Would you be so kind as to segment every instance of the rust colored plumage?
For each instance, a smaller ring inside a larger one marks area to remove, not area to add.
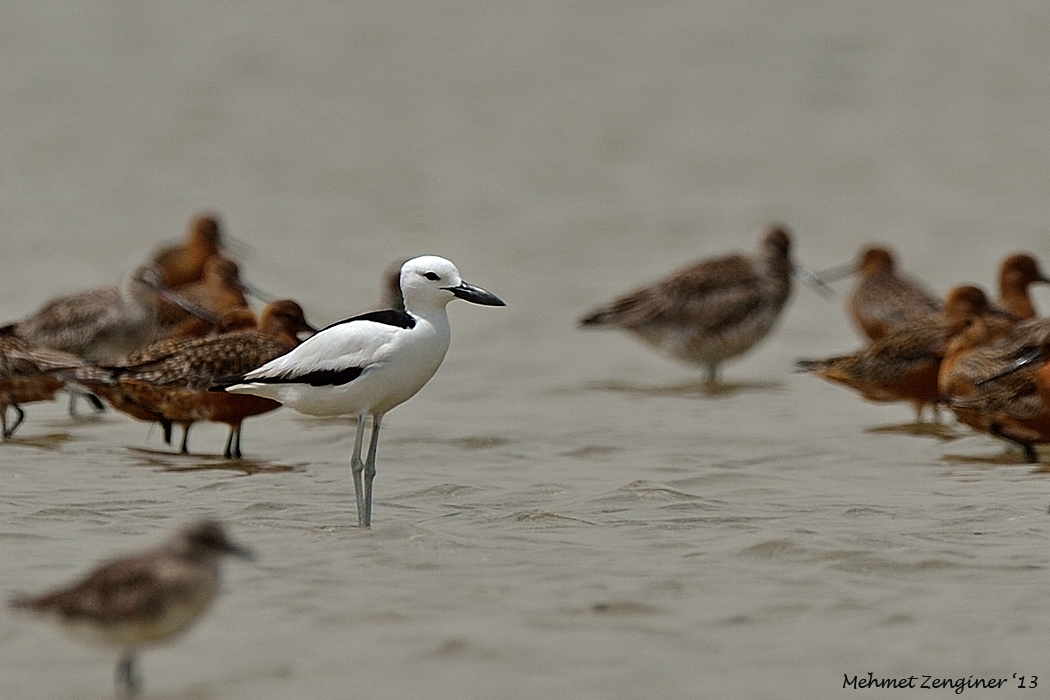
[[[221,253],[223,244],[220,223],[216,214],[202,213],[191,221],[185,242],[179,245],[164,247],[153,256],[153,263],[162,270],[165,284],[170,288],[175,288],[201,279],[206,261],[210,258]]]
[[[861,277],[848,299],[848,309],[853,322],[862,333],[871,340],[877,340],[903,328],[933,320],[942,313],[942,305],[940,301],[913,279],[898,272],[894,254],[888,247],[874,246],[864,250],[855,271]]]
[[[1004,311],[1021,320],[1033,318],[1038,315],[1030,295],[1030,285],[1037,283],[1050,283],[1050,279],[1042,271],[1036,259],[1029,253],[1016,253],[1005,258],[1001,264],[999,274],[999,297],[998,304]]]
[[[192,304],[208,312],[218,319],[227,311],[250,308],[245,293],[245,286],[240,277],[238,264],[228,258],[216,254],[207,260],[200,280],[177,287],[174,291]],[[183,309],[165,304],[160,310],[155,338],[204,335],[215,328],[215,324],[190,314]]]
[[[915,407],[917,420],[921,420],[924,408],[932,405],[936,416],[936,403],[939,397],[938,377],[942,360],[954,336],[969,326],[969,319],[974,316],[996,318],[983,291],[973,286],[960,286],[950,292],[943,314],[930,321],[905,326],[875,341],[856,352],[820,360],[800,360],[797,364],[799,369],[856,390],[866,399],[877,402],[909,402]]]
[[[1035,461],[1033,445],[1047,441],[1050,434],[1050,407],[1039,390],[1037,375],[1050,356],[1050,321],[1033,319],[1018,325],[1009,332],[977,344],[971,349],[962,351],[958,360],[942,369],[940,385],[944,401],[962,422],[976,430],[997,436],[1022,446],[1028,459]],[[980,336],[981,328],[970,330]]]
[[[0,423],[2,439],[8,440],[24,419],[24,412],[20,406],[32,402],[53,400],[57,391],[62,388],[65,382],[57,373],[66,370],[72,370],[82,365],[84,361],[71,354],[42,347],[19,335],[13,324],[0,328]],[[16,418],[9,426],[7,419],[8,408],[13,409]]]
[[[791,238],[785,226],[772,226],[761,240],[757,253],[752,255],[736,254],[701,261],[677,271],[657,282],[635,290],[592,312],[581,319],[582,326],[608,326],[627,330],[658,349],[680,360],[706,367],[708,382],[717,383],[719,366],[725,361],[741,355],[758,343],[772,330],[791,292],[792,261],[790,256]]]

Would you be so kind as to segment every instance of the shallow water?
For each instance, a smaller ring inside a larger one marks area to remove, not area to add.
[[[372,531],[356,529],[348,461],[353,426],[280,411],[246,423],[243,462],[221,461],[224,427],[196,426],[189,457],[169,453],[157,430],[115,414],[70,419],[64,402],[31,405],[15,440],[1,445],[0,592],[37,591],[74,577],[100,558],[152,544],[192,517],[217,516],[260,554],[257,564],[229,563],[223,597],[180,643],[142,655],[147,697],[188,699],[838,697],[846,676],[1045,677],[1050,631],[1047,475],[989,439],[958,431],[914,435],[907,406],[875,406],[791,369],[793,360],[857,346],[841,304],[798,289],[773,337],[725,372],[730,391],[709,396],[698,372],[663,359],[622,334],[577,331],[574,320],[590,307],[695,258],[751,246],[769,220],[793,226],[799,260],[817,269],[845,262],[867,241],[885,241],[899,250],[905,267],[941,292],[961,281],[990,285],[1005,253],[1025,248],[1046,259],[1050,125],[1050,8],[1040,3],[594,3],[407,2],[161,3],[77,7],[46,2],[8,2],[0,28],[0,319],[17,319],[56,293],[110,284],[207,207],[222,213],[248,280],[272,294],[298,298],[316,325],[370,309],[379,293],[378,271],[397,258],[430,251],[454,259],[467,279],[504,297],[506,309],[452,305],[452,350],[432,383],[384,421]],[[111,698],[112,659],[30,619],[0,615],[0,698]],[[1010,697],[1014,679],[1000,691],[965,691],[965,697]]]

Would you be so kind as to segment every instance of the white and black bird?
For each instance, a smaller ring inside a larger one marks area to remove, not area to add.
[[[406,309],[377,311],[360,315],[328,326],[292,350],[247,373],[225,379],[211,390],[250,394],[272,399],[305,414],[319,416],[356,416],[357,428],[351,463],[360,526],[370,527],[372,486],[380,425],[385,413],[412,397],[429,381],[443,361],[451,340],[446,305],[456,297],[480,305],[505,306],[504,302],[490,292],[463,281],[455,265],[444,258],[428,255],[407,260],[400,269],[400,287]],[[372,431],[366,459],[361,459],[367,417],[372,418]]]

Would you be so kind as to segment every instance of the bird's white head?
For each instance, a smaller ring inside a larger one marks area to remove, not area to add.
[[[505,306],[504,302],[493,294],[481,288],[464,281],[455,265],[451,261],[437,256],[428,255],[414,258],[407,261],[401,266],[400,285],[407,310],[422,309],[429,307],[442,307],[457,297],[476,304],[495,306]]]

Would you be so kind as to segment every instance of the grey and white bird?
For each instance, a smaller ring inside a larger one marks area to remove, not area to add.
[[[444,258],[428,255],[407,260],[400,269],[400,289],[404,300],[405,310],[385,310],[366,313],[328,326],[292,350],[243,375],[227,378],[211,389],[267,397],[310,416],[355,416],[358,422],[351,462],[359,526],[370,527],[372,491],[380,426],[385,414],[417,393],[432,378],[445,357],[450,341],[450,328],[446,305],[457,298],[481,305],[504,306],[504,302],[490,292],[463,281],[455,265]],[[366,459],[361,460],[367,418],[371,418],[372,430]]]
[[[136,269],[118,285],[60,297],[50,300],[33,313],[14,324],[15,332],[41,346],[71,353],[90,361],[106,362],[115,360],[139,348],[148,342],[156,327],[159,307],[162,302],[177,305],[192,314],[214,320],[208,312],[192,304],[168,289],[158,268],[147,264]]]

